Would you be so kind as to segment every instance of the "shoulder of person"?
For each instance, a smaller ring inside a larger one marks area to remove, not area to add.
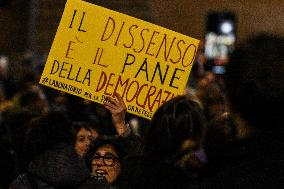
[[[27,174],[22,174],[18,176],[11,184],[9,189],[32,189],[32,188],[29,181]]]
[[[111,186],[110,186],[105,178],[105,177],[91,175],[88,179],[83,182],[78,189],[111,189]]]

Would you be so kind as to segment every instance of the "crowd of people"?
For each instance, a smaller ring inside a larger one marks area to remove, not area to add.
[[[102,105],[39,85],[38,81],[42,68],[33,64],[31,58],[26,56],[20,64],[21,69],[15,74],[15,70],[9,68],[8,59],[0,59],[0,151],[1,155],[0,172],[0,189],[70,188],[89,189],[174,189],[209,188],[282,188],[284,184],[284,131],[281,117],[284,98],[284,38],[280,36],[261,34],[253,37],[235,49],[226,66],[226,73],[222,75],[215,74],[210,70],[203,68],[206,60],[202,51],[198,52],[187,87],[183,95],[178,96],[164,103],[155,113],[151,121],[128,114],[123,98],[117,93]]]

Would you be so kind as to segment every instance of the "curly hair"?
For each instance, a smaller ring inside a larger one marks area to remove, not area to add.
[[[119,137],[113,136],[107,136],[103,135],[105,136],[100,136],[92,142],[88,151],[85,157],[85,161],[87,166],[90,171],[92,170],[92,158],[96,152],[101,146],[108,145],[112,145],[117,154],[119,159],[122,160],[123,160],[126,155],[123,145]]]

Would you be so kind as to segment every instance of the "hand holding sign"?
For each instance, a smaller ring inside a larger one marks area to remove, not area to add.
[[[109,100],[104,103],[104,107],[110,111],[112,115],[112,120],[118,134],[119,135],[123,134],[127,129],[127,127],[125,123],[126,107],[122,97],[117,93],[115,93],[115,98],[116,96],[117,100],[109,96],[105,97]]]

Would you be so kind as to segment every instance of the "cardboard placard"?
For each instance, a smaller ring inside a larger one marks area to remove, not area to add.
[[[199,40],[184,35],[142,20],[123,14],[86,2],[78,0],[68,0],[67,2],[43,72],[39,83],[101,104],[105,102],[107,94],[111,96],[117,91],[123,98],[127,106],[127,112],[149,119],[151,119],[156,109],[165,102],[177,95],[183,94],[197,51]]]

